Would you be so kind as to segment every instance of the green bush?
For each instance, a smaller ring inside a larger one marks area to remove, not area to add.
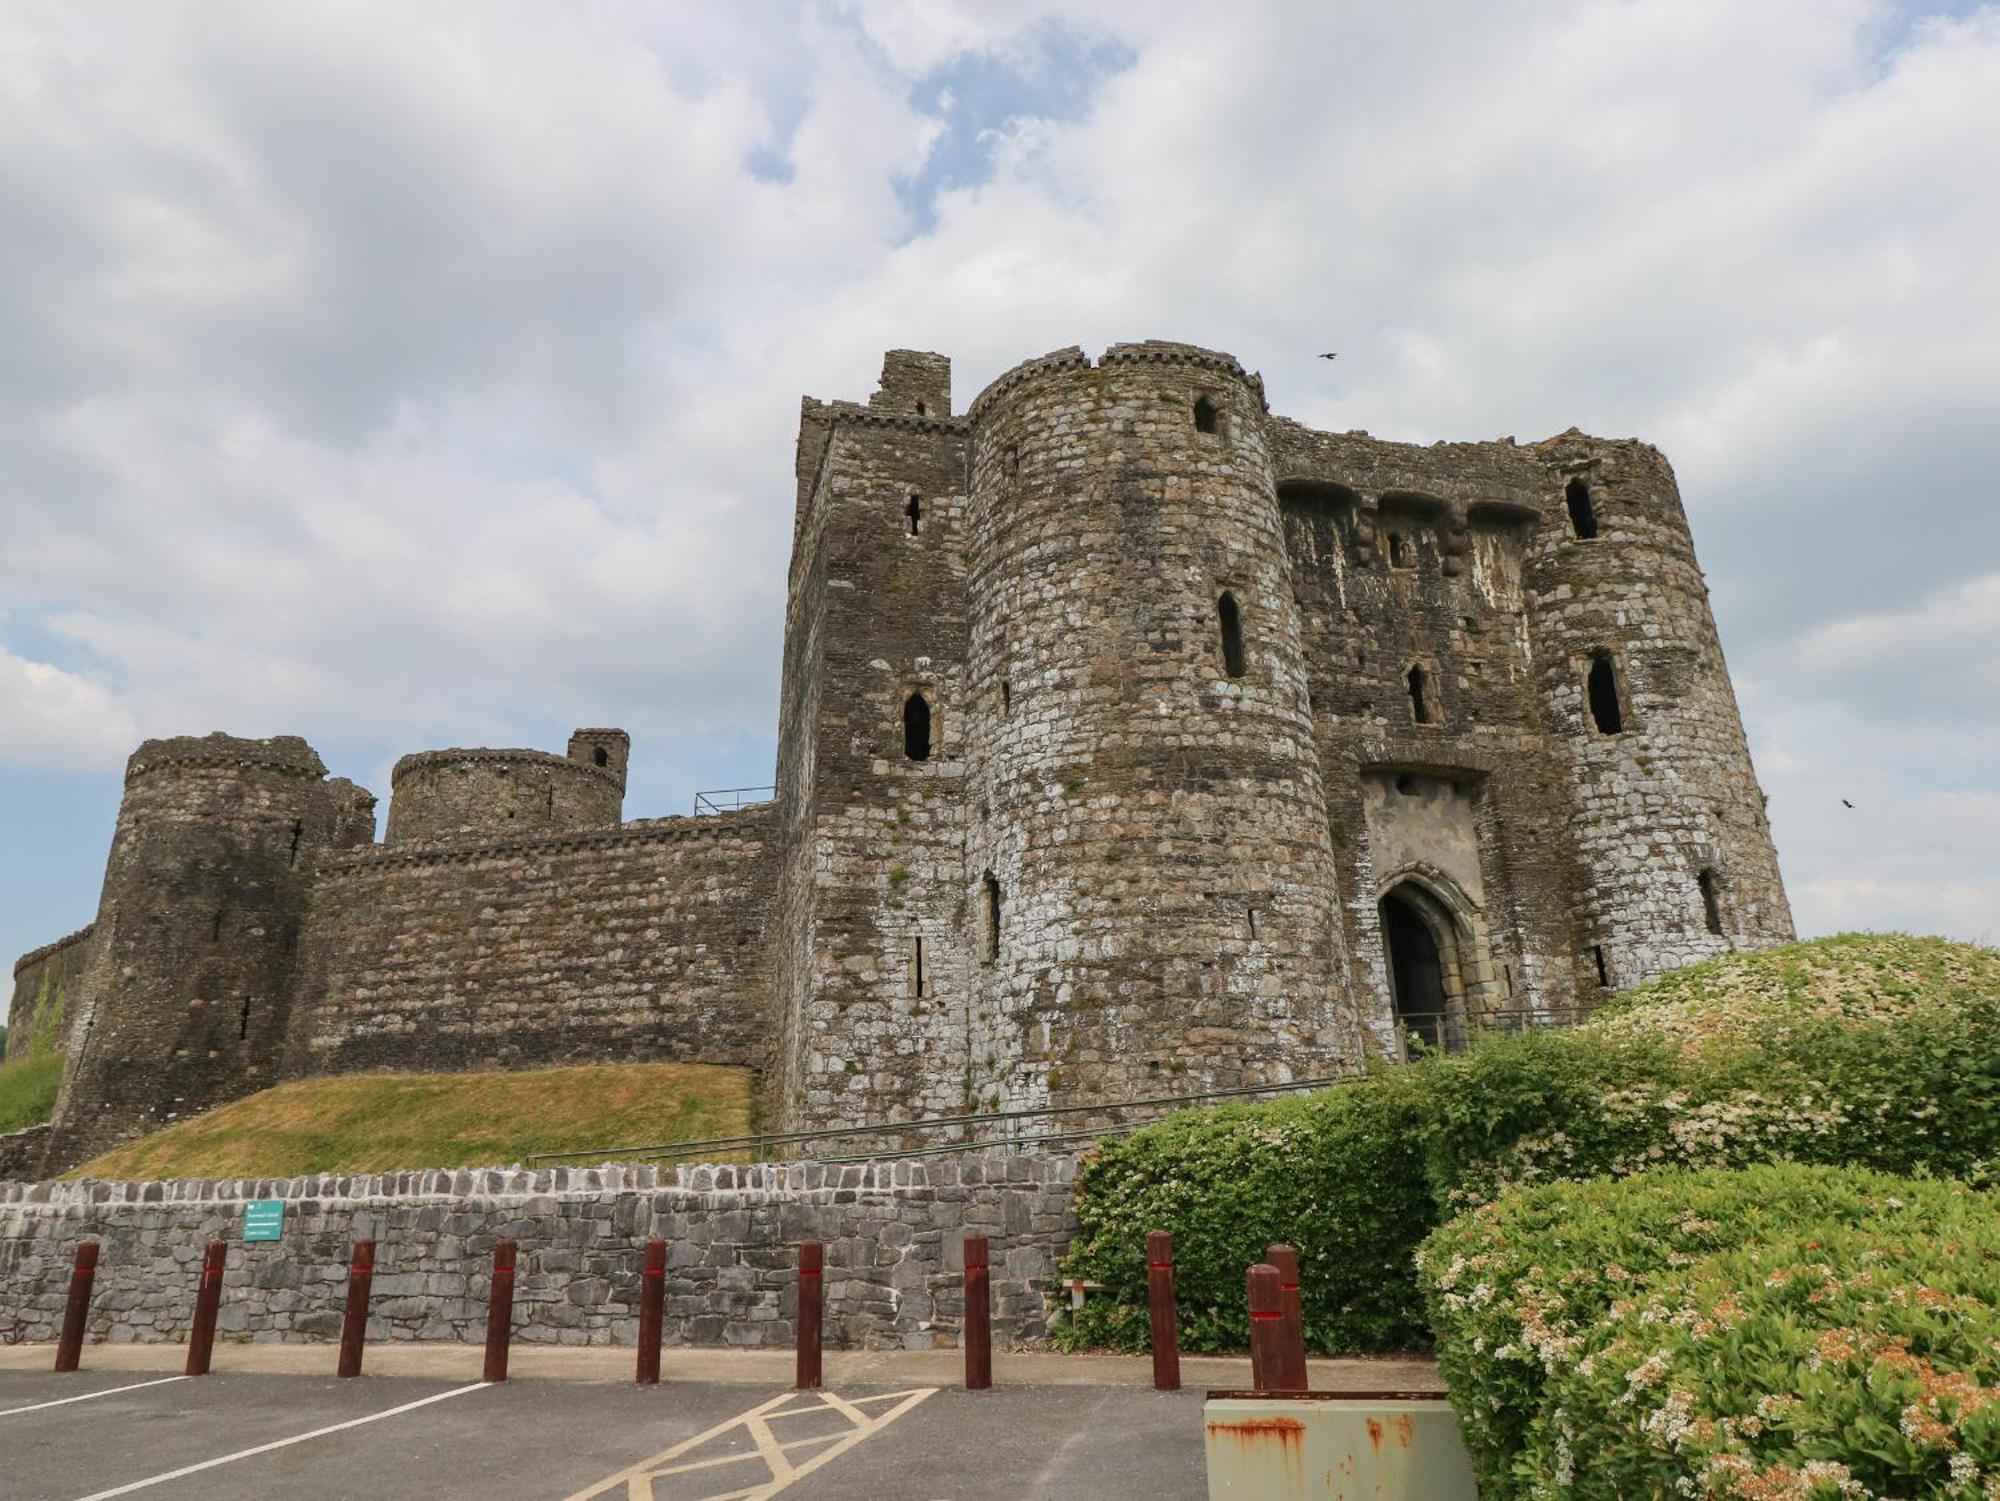
[[[1078,1237],[1066,1270],[1108,1288],[1062,1335],[1067,1341],[1137,1348],[1145,1342],[1143,1234],[1154,1227],[1176,1233],[1182,1317],[1194,1349],[1244,1342],[1242,1269],[1265,1244],[1283,1239],[1300,1249],[1310,1342],[1325,1352],[1397,1349],[1425,1342],[1427,1325],[1410,1252],[1442,1218],[1522,1184],[1627,1175],[1654,1166],[1733,1167],[1780,1160],[1853,1165],[1984,1179],[2000,1152],[2000,950],[1894,935],[1853,935],[1710,960],[1638,989],[1580,1028],[1485,1039],[1464,1055],[1430,1057],[1311,1099],[1188,1113],[1104,1148],[1081,1176]]]
[[[1383,1276],[1385,1266],[1406,1265],[1435,1216],[1420,1152],[1420,1120],[1404,1079],[1385,1076],[1312,1097],[1182,1114],[1133,1137],[1106,1142],[1080,1175],[1079,1230],[1067,1265],[1068,1275],[1105,1283],[1115,1297],[1091,1299],[1079,1319],[1058,1331],[1064,1344],[1143,1349],[1147,1341],[1145,1235],[1154,1228],[1173,1230],[1183,1341],[1192,1350],[1240,1349],[1247,1343],[1244,1274],[1274,1240],[1298,1247],[1307,1340],[1321,1351],[1403,1348],[1424,1340],[1421,1312],[1408,1277]]]
[[[1995,1213],[1984,1195],[1955,1182],[1802,1165],[1768,1165],[1738,1171],[1662,1169],[1629,1178],[1522,1188],[1448,1223],[1428,1239],[1417,1255],[1441,1365],[1487,1497],[1539,1497],[1549,1476],[1579,1468],[1574,1456],[1603,1448],[1606,1435],[1578,1426],[1577,1407],[1603,1375],[1602,1332],[1625,1311],[1655,1307],[1662,1289],[1740,1247],[1782,1245],[1803,1234],[1821,1238],[1855,1227],[1893,1227],[1898,1234],[1957,1234],[1968,1217],[1982,1223]],[[1584,1383],[1582,1396],[1561,1397],[1573,1375]],[[1633,1416],[1629,1398],[1604,1420]],[[1642,1485],[1624,1494],[1656,1494]]]
[[[0,1134],[43,1123],[53,1114],[63,1067],[63,1056],[53,1053],[30,1054],[0,1064]]]
[[[1429,1064],[1427,1163],[1433,1184],[1452,1207],[1485,1201],[1513,1184],[1625,1174],[1660,1164],[1729,1166],[1792,1159],[1982,1178],[2000,1151],[2000,950],[1896,935],[1849,935],[1693,965],[1630,993],[1590,1023],[1566,1033],[1492,1039],[1467,1055]]]

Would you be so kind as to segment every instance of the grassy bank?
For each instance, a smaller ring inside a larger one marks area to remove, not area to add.
[[[53,1112],[62,1072],[63,1060],[57,1052],[30,1055],[0,1064],[0,1133],[14,1131],[46,1121]]]
[[[499,1165],[519,1162],[532,1153],[579,1151],[743,1134],[753,1128],[753,1074],[743,1069],[693,1064],[632,1064],[470,1074],[371,1073],[313,1079],[284,1084],[209,1111],[111,1151],[67,1175],[108,1179],[267,1176]]]

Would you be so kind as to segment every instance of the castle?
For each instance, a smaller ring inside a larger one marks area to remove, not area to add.
[[[1650,445],[1585,437],[1417,446],[1312,430],[1268,412],[1260,379],[1220,352],[1152,342],[1053,353],[1009,370],[954,416],[946,358],[892,350],[870,402],[803,402],[774,798],[704,816],[624,820],[625,734],[578,729],[564,755],[495,749],[423,751],[396,765],[385,841],[375,842],[372,795],[326,771],[302,739],[148,740],[131,759],[96,923],[17,964],[9,1038],[20,1047],[58,1001],[68,1062],[44,1169],[288,1076],[365,1068],[478,1069],[588,1060],[685,1059],[758,1067],[771,1123],[794,1128],[1180,1092],[1324,1075],[1419,1036],[1448,1047],[1481,1018],[1556,1016],[1690,960],[1793,936],[1765,811],[1672,472]]]

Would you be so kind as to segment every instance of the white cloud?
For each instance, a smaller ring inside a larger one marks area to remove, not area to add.
[[[1952,841],[1994,776],[1969,749],[1927,750],[2000,680],[1990,476],[2000,468],[2000,7],[1920,23],[1878,0],[1413,0],[1409,5],[883,2],[795,7],[342,3],[258,7],[10,5],[0,16],[0,543],[0,644],[44,667],[99,738],[220,728],[338,741],[366,772],[416,744],[517,738],[551,719],[619,719],[638,734],[637,761],[685,778],[772,735],[797,396],[866,396],[883,347],[917,344],[955,355],[960,404],[1001,368],[1054,346],[1159,336],[1213,343],[1264,369],[1277,407],[1319,425],[1427,439],[1586,429],[1654,438],[1676,459],[1757,744],[1801,918],[1811,928],[1931,901],[1938,922],[1971,933],[2000,894],[2000,858]],[[1016,114],[978,142],[951,138],[937,100],[1101,50],[1123,56],[1082,118]],[[1883,788],[1880,840],[1859,848],[1783,810],[1819,807],[1836,784]],[[906,196],[932,152],[990,153],[990,175],[914,214]],[[8,719],[0,762],[35,760],[34,743]]]
[[[30,660],[0,649],[0,760],[18,765],[60,768],[112,768],[121,764],[135,744],[134,721],[105,687],[46,663]]]

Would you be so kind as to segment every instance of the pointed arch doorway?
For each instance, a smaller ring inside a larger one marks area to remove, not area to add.
[[[1447,896],[1414,877],[1404,877],[1385,889],[1378,903],[1384,952],[1397,1024],[1404,1036],[1432,1050],[1463,1051],[1467,1041],[1466,998],[1474,967],[1474,935]]]

